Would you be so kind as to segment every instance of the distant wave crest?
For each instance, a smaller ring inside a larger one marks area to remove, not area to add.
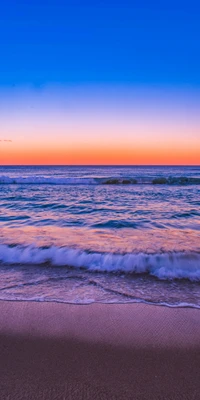
[[[90,252],[73,248],[52,246],[50,247],[39,247],[32,245],[27,246],[17,245],[11,246],[4,244],[0,244],[0,262],[4,264],[27,264],[38,265],[48,263],[53,266],[67,266],[75,268],[83,268],[90,271],[137,274],[147,273],[161,279],[188,279],[192,281],[200,281],[200,253],[196,252],[176,252],[149,254],[145,253],[127,253],[123,254]]]
[[[94,179],[92,178],[66,178],[38,176],[18,177],[11,177],[2,175],[1,177],[0,175],[0,184],[38,184],[59,185],[68,185],[72,184],[73,185],[77,185],[81,184],[86,185],[94,184],[96,183]]]
[[[142,184],[165,185],[200,185],[200,178],[188,177],[160,177],[152,178],[140,177],[136,179],[132,177],[122,178],[115,177],[105,178],[89,178],[83,177],[79,178],[71,177],[46,177],[44,176],[12,177],[5,175],[0,175],[0,184],[33,184],[64,185],[129,185]]]

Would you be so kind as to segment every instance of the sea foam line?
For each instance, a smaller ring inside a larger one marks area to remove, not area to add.
[[[10,177],[6,175],[2,175],[0,178],[0,184],[36,184],[40,185],[44,184],[53,185],[131,185],[138,184],[169,185],[200,185],[200,178],[186,177],[160,177],[160,176],[153,178],[141,177],[135,178],[131,177],[125,178],[114,177],[106,178],[87,178],[83,177],[79,178],[71,177],[48,177],[42,176],[14,177]]]
[[[188,279],[192,281],[200,281],[200,253],[196,252],[171,252],[151,254],[143,253],[128,253],[122,254],[89,252],[82,250],[73,248],[52,246],[47,248],[38,247],[33,245],[23,246],[19,245],[13,246],[2,244],[0,247],[0,262],[6,264],[31,264],[38,265],[48,263],[53,266],[69,266],[75,268],[83,268],[90,271],[122,273],[137,273],[135,274],[147,273],[161,279]]]

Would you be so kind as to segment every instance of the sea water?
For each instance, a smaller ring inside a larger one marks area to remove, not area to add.
[[[6,166],[1,166],[0,171],[0,300],[15,300],[55,301],[71,303],[113,302],[141,302],[174,306],[183,306],[200,307],[200,167],[171,167],[135,166],[131,167],[111,166]]]

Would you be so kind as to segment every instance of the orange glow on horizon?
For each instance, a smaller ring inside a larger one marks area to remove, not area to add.
[[[169,100],[167,94],[158,95],[136,96],[132,99],[122,95],[119,90],[118,97],[116,91],[116,100],[105,96],[87,96],[66,95],[66,99],[63,93],[57,96],[51,93],[42,92],[40,96],[33,93],[29,97],[11,96],[4,109],[0,110],[0,165],[200,165],[200,117],[197,108],[200,101],[194,97],[177,95],[172,94]]]
[[[88,145],[83,145],[75,148],[75,146],[63,146],[63,147],[50,144],[44,148],[36,145],[20,147],[12,147],[12,144],[4,145],[4,149],[0,148],[0,164],[3,165],[200,165],[200,153],[199,149],[195,143],[182,147],[179,150],[176,146],[169,144],[164,146],[152,144],[152,146],[139,146],[137,142],[136,146],[114,144],[112,147],[104,145],[96,146],[94,144]]]

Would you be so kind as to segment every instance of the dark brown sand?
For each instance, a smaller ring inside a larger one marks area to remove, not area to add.
[[[172,399],[183,400],[189,400],[200,399],[200,310],[188,309],[175,309],[137,304],[121,305],[70,305],[50,303],[16,302],[1,302],[0,303],[0,400],[36,399],[40,400],[49,399],[61,400],[108,399],[168,400]]]

